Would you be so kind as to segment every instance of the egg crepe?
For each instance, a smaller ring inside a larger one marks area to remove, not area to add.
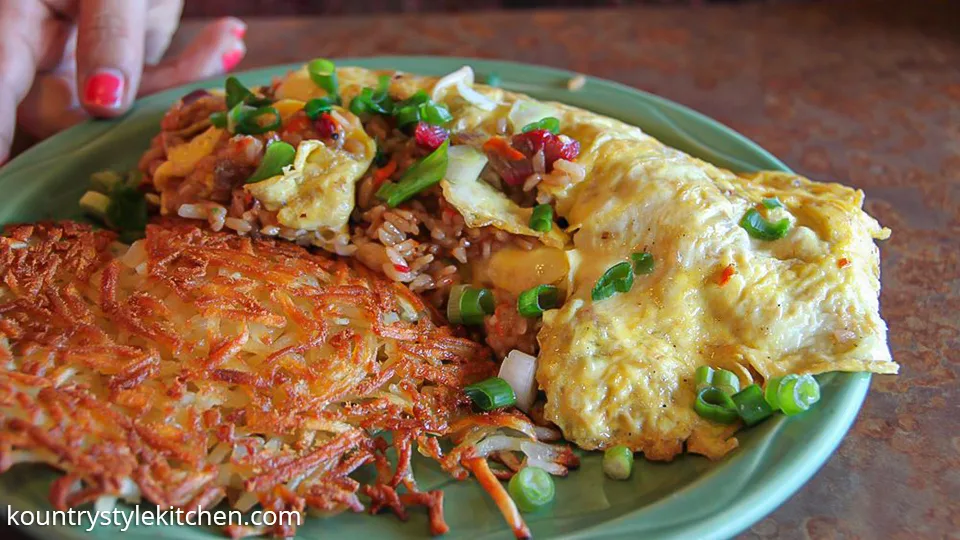
[[[567,223],[565,230],[537,231],[528,226],[531,209],[481,181],[443,180],[440,197],[471,227],[491,227],[536,243],[537,249],[495,253],[482,272],[468,268],[474,279],[512,293],[549,275],[567,296],[559,309],[547,311],[536,339],[539,344],[537,382],[546,395],[545,418],[559,426],[567,439],[589,450],[624,444],[652,459],[668,460],[686,449],[717,459],[736,446],[735,427],[715,425],[694,413],[696,367],[707,366],[732,370],[744,385],[787,374],[815,374],[833,371],[897,372],[887,345],[885,324],[879,314],[879,253],[874,241],[890,234],[863,210],[863,192],[837,184],[816,182],[785,172],[736,175],[666,146],[634,126],[561,103],[542,103],[523,95],[475,83],[468,67],[442,78],[348,67],[336,70],[344,106],[388,76],[389,95],[399,102],[423,91],[452,114],[449,131],[486,139],[521,133],[527,123],[550,117],[558,119],[563,142],[576,141],[580,150],[574,162],[580,173],[563,182],[549,182],[547,176],[536,186],[537,202],[549,204]],[[593,301],[592,289],[606,270],[641,251],[653,255],[653,273],[637,275],[632,289],[603,300]],[[275,84],[275,97],[293,103],[328,96],[303,68]],[[786,220],[790,230],[780,239],[752,237],[740,223],[751,209],[765,218]],[[403,263],[374,260],[390,276],[404,281]],[[776,200],[779,208],[765,208],[763,200]],[[543,257],[544,250],[557,250],[564,255]]]

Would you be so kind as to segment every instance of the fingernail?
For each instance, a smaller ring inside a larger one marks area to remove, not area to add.
[[[235,26],[231,29],[231,33],[238,39],[242,40],[245,36],[247,29],[245,25],[240,24],[240,25]]]
[[[229,71],[236,67],[242,59],[245,53],[243,49],[234,49],[223,54],[221,58],[222,64],[224,71]]]
[[[85,104],[111,108],[116,108],[121,104],[125,85],[123,75],[118,71],[114,69],[101,69],[92,73],[87,79],[83,96]]]

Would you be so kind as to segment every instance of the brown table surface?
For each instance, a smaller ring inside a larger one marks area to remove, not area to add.
[[[960,538],[960,391],[960,180],[960,2],[887,2],[886,6],[863,2],[757,3],[697,8],[644,7],[587,11],[483,12],[461,14],[248,20],[248,54],[238,70],[313,58],[393,54],[470,56],[499,58],[560,67],[617,81],[667,97],[716,118],[763,145],[804,176],[850,184],[866,191],[868,210],[895,233],[882,246],[882,311],[889,325],[892,353],[902,367],[900,376],[876,377],[855,426],[826,466],[786,504],[743,534],[744,538]],[[197,31],[200,22],[185,22],[173,47]]]

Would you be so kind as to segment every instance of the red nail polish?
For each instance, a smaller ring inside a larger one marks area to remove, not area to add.
[[[121,103],[124,91],[124,80],[122,74],[116,70],[110,69],[103,69],[95,72],[88,77],[84,91],[83,100],[85,104],[111,108],[118,107]]]
[[[223,54],[221,58],[224,71],[231,71],[241,61],[245,53],[242,49],[234,49]]]
[[[245,36],[247,30],[247,26],[236,26],[231,29],[231,33],[237,38],[242,40]]]

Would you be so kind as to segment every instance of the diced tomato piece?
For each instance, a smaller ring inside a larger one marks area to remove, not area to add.
[[[425,122],[418,122],[415,128],[414,133],[415,139],[417,144],[422,147],[431,150],[437,150],[449,136],[449,132],[445,129],[439,126],[432,125]]]
[[[289,119],[283,127],[281,131],[285,134],[290,133],[303,133],[310,125],[310,121],[305,114],[296,114]]]
[[[339,127],[335,119],[328,113],[322,113],[314,122],[314,128],[317,132],[318,136],[323,139],[331,138],[339,132]]]
[[[543,150],[546,170],[551,171],[554,163],[560,159],[572,161],[579,155],[580,147],[579,143],[575,140],[556,135],[547,130],[540,129],[514,135],[511,141],[511,145],[530,159],[541,150]]]

